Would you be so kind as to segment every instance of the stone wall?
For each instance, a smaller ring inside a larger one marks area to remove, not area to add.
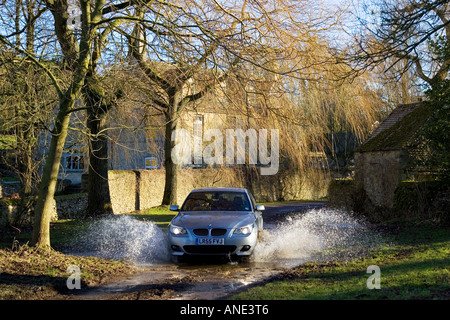
[[[441,181],[403,181],[398,184],[394,192],[393,199],[393,206],[389,208],[375,205],[369,198],[367,193],[353,179],[336,179],[331,181],[328,191],[327,201],[327,205],[332,208],[336,208],[350,212],[362,216],[369,221],[376,223],[391,221],[414,220],[418,219],[432,221],[450,225],[450,215],[448,209],[450,202],[450,188],[449,184]]]
[[[110,191],[110,195],[113,211],[115,213],[123,213],[130,212],[136,210],[137,204],[140,201],[136,198],[137,192],[136,186],[137,182],[136,176],[134,171],[120,170],[116,171],[110,170],[108,173],[108,178]]]
[[[266,201],[314,199],[318,199],[326,197],[327,190],[330,179],[329,175],[324,171],[312,170],[306,173],[301,173],[295,170],[287,170],[272,176],[261,176],[258,169],[246,176],[239,168],[215,168],[213,169],[179,169],[178,174],[178,205],[182,203],[189,192],[193,189],[207,187],[246,187],[253,192],[258,202]],[[157,206],[161,204],[164,190],[165,178],[164,168],[154,170],[133,170],[109,171],[108,176],[112,206],[115,214],[125,213]]]
[[[178,173],[178,204],[182,204],[185,198],[192,189],[206,187],[246,187],[250,189],[258,202],[286,200],[303,200],[320,199],[327,196],[327,188],[331,180],[327,171],[313,170],[305,173],[301,173],[295,170],[285,170],[271,176],[261,176],[258,168],[246,175],[238,168],[213,169],[180,169]],[[127,213],[160,205],[162,201],[165,181],[165,172],[163,168],[153,170],[112,170],[108,172],[108,176],[113,213],[118,214]],[[55,197],[53,220],[60,219],[70,219],[84,216],[87,205],[87,193],[59,196]],[[13,220],[14,216],[17,212],[16,206],[0,202],[0,223],[4,225]]]
[[[394,150],[392,151],[382,151],[355,153],[355,179],[356,187],[363,189],[371,201],[375,206],[387,208],[392,208],[394,204],[394,193],[402,177],[403,161],[403,155],[401,151]]]
[[[56,196],[53,204],[52,221],[55,221],[59,219],[70,219],[83,217],[87,206],[87,194],[74,194],[72,195]],[[14,221],[18,212],[17,207],[15,203],[18,199],[6,201],[0,201],[0,227],[6,226]],[[18,220],[25,224],[31,224],[32,220],[31,216],[23,216]],[[33,207],[30,212],[34,212]]]

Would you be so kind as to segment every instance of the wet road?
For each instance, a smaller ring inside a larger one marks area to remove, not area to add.
[[[280,259],[257,261],[251,260],[247,262],[233,261],[228,258],[213,258],[205,260],[204,256],[200,259],[192,259],[179,263],[165,261],[137,264],[138,272],[128,278],[96,288],[89,289],[78,295],[74,295],[72,299],[80,299],[87,300],[94,299],[98,300],[105,299],[154,299],[193,300],[197,299],[206,300],[212,300],[221,299],[249,285],[266,279],[289,268],[302,264],[302,257]],[[325,206],[326,202],[293,202],[281,204],[266,205],[266,209],[263,213],[265,232],[269,233],[283,223],[289,213],[321,208]]]

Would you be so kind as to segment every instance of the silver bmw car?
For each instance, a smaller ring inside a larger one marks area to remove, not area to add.
[[[250,256],[255,248],[258,240],[258,234],[263,228],[263,220],[261,211],[265,209],[263,205],[257,205],[253,196],[248,190],[241,188],[206,188],[192,190],[180,208],[176,206],[170,206],[170,210],[179,212],[171,221],[169,229],[169,249],[173,258],[189,255],[225,255]]]

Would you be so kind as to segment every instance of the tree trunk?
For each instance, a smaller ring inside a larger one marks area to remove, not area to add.
[[[20,183],[20,189],[19,193],[20,197],[17,213],[14,218],[13,223],[15,225],[21,225],[30,211],[32,200],[31,196],[33,184],[33,158],[32,160],[34,141],[33,125],[30,125],[27,130],[26,126],[22,123],[23,119],[21,114],[19,114],[16,107],[16,118],[18,122],[15,127],[15,133],[17,141],[16,154],[16,161],[15,166],[19,175]]]
[[[165,138],[165,144],[164,148],[165,154],[165,186],[163,198],[162,205],[168,205],[177,204],[177,185],[178,169],[178,165],[174,163],[171,154],[176,142],[172,140],[172,133],[176,130],[177,124],[176,113],[169,109],[166,113]]]
[[[31,244],[37,247],[46,248],[50,248],[50,224],[55,191],[61,158],[69,127],[70,117],[74,104],[80,93],[86,77],[90,60],[90,50],[94,36],[96,32],[96,27],[91,26],[91,20],[94,24],[101,18],[101,5],[91,14],[90,2],[81,1],[82,19],[83,26],[81,34],[79,54],[76,65],[71,84],[67,91],[59,96],[60,102],[58,114],[56,116],[49,149],[41,180],[35,212],[32,240]],[[59,2],[56,10],[51,9],[55,22],[56,35],[61,36],[58,23],[62,20],[64,14],[68,14],[61,11],[62,2]]]
[[[88,197],[87,216],[96,216],[111,213],[111,204],[108,180],[108,144],[107,137],[100,132],[104,129],[104,124],[107,111],[104,109],[99,107],[89,108],[88,113],[87,125],[91,135],[91,138],[89,146],[89,164],[88,187]]]
[[[52,137],[49,150],[43,172],[41,183],[39,189],[38,200],[36,205],[33,230],[32,239],[31,244],[37,247],[50,248],[50,225],[54,195],[56,187],[59,168],[61,158],[68,130],[70,115],[67,111],[71,109],[74,103],[74,99],[66,99],[61,105],[57,116],[55,120],[55,127],[52,133]]]

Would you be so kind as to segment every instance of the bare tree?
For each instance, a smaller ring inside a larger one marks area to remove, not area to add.
[[[293,132],[308,133],[310,137],[319,137],[316,128],[325,122],[324,112],[314,118],[308,110],[309,98],[318,109],[324,104],[307,93],[314,87],[316,94],[329,85],[320,87],[320,82],[334,72],[330,67],[333,57],[328,54],[329,46],[323,33],[337,23],[335,16],[323,14],[321,6],[314,1],[273,0],[264,2],[253,0],[240,0],[230,5],[227,1],[128,1],[107,3],[103,0],[84,0],[77,2],[80,9],[80,28],[72,28],[68,0],[46,0],[30,21],[41,21],[40,16],[49,12],[45,19],[54,21],[51,30],[41,36],[50,44],[57,44],[49,51],[45,45],[38,55],[12,41],[20,28],[1,29],[0,43],[15,50],[46,73],[56,92],[58,104],[52,120],[51,139],[39,189],[32,243],[40,247],[50,247],[49,225],[51,210],[61,157],[68,132],[71,113],[78,110],[87,110],[87,131],[90,137],[91,177],[105,184],[107,175],[105,163],[107,154],[104,118],[121,94],[120,90],[110,91],[102,78],[108,71],[108,61],[102,61],[107,50],[114,50],[116,44],[111,42],[113,34],[125,35],[130,45],[126,54],[134,59],[135,70],[139,70],[147,83],[152,107],[165,116],[166,158],[166,170],[168,175],[164,203],[174,203],[176,186],[176,167],[171,159],[172,133],[177,127],[180,113],[191,103],[216,90],[222,90],[219,84],[226,80],[237,85],[234,96],[227,90],[229,105],[236,111],[284,128],[286,133]],[[104,212],[108,202],[107,193],[91,181],[90,200],[92,212]],[[63,71],[64,79],[44,62],[55,56]],[[293,139],[291,145],[300,145],[306,148],[319,139]],[[249,93],[257,97],[258,104],[252,107],[247,98]],[[86,105],[79,107],[76,103],[82,99]],[[16,21],[1,21],[9,26]],[[339,98],[339,106],[348,106]],[[352,119],[350,112],[346,111],[347,119]],[[95,198],[100,206],[95,206]]]
[[[166,174],[164,194],[162,204],[171,204],[177,202],[177,166],[172,157],[172,150],[175,144],[172,138],[174,133],[177,128],[180,115],[188,104],[200,99],[217,83],[223,81],[225,74],[212,69],[210,80],[202,85],[202,89],[194,91],[188,90],[188,86],[199,73],[204,71],[204,66],[213,59],[212,56],[218,48],[221,38],[218,33],[212,33],[212,26],[207,24],[207,16],[199,16],[196,11],[202,13],[197,3],[192,2],[191,13],[178,5],[167,6],[162,8],[165,12],[164,18],[168,20],[164,23],[159,23],[156,29],[146,24],[136,24],[130,37],[130,54],[137,61],[139,68],[143,71],[142,76],[146,78],[149,83],[149,89],[154,92],[152,102],[165,116],[165,169]],[[169,62],[153,63],[148,59],[147,52],[146,32],[151,31],[166,49],[161,53],[170,57]],[[152,18],[157,8],[153,7],[147,8],[143,7],[140,14],[143,21],[146,9],[151,11]],[[194,27],[187,28],[182,25],[191,22]],[[203,30],[199,34],[195,34],[195,29]],[[197,79],[197,88],[201,86]],[[164,30],[163,25],[170,25]],[[229,32],[234,32],[233,25]],[[242,10],[245,11],[245,3]]]
[[[5,159],[6,163],[18,174],[21,184],[19,210],[14,223],[20,223],[22,219],[26,219],[33,203],[32,195],[37,190],[33,187],[39,182],[38,169],[42,159],[38,157],[37,149],[39,136],[46,128],[52,107],[57,97],[44,70],[35,64],[23,54],[21,50],[25,50],[30,57],[35,57],[37,49],[41,47],[42,42],[35,39],[37,31],[42,31],[42,26],[36,27],[36,20],[45,12],[44,8],[32,0],[20,1],[16,0],[10,2],[11,6],[5,6],[2,10],[2,14],[14,17],[14,26],[11,30],[10,36],[14,41],[12,50],[4,48],[0,54],[0,63],[3,75],[0,92],[2,108],[2,118],[1,131],[13,134],[14,138],[14,146],[12,146],[14,157],[13,163]],[[56,72],[58,68],[55,63],[48,62],[46,66]]]
[[[359,17],[363,31],[355,34],[356,44],[353,50],[349,50],[350,55],[349,59],[358,70],[364,70],[369,67],[380,64],[387,59],[391,59],[391,66],[400,64],[403,60],[401,74],[411,69],[429,86],[434,87],[447,78],[450,66],[450,61],[447,55],[442,54],[450,49],[450,40],[449,3],[445,0],[405,0],[399,1],[381,0],[377,2],[371,2],[369,6],[364,1],[362,6],[367,9],[364,14]],[[437,54],[435,48],[439,48],[441,54]]]
[[[104,17],[114,15],[118,10],[131,6],[131,1],[115,5],[105,5],[105,0],[87,1],[79,1],[80,14],[79,18],[80,26],[79,30],[72,28],[70,22],[74,18],[68,14],[68,0],[47,0],[44,4],[43,10],[49,10],[52,16],[54,32],[61,50],[64,70],[70,73],[66,86],[60,82],[60,78],[44,63],[40,57],[35,57],[33,53],[11,42],[10,39],[16,32],[0,36],[0,41],[5,45],[15,49],[46,72],[58,95],[58,107],[53,120],[53,127],[51,131],[51,141],[43,171],[35,212],[32,244],[41,247],[50,247],[50,228],[51,207],[55,191],[61,157],[68,132],[71,113],[76,110],[76,101],[80,99],[83,92],[99,92],[92,89],[96,84],[94,79],[96,75],[93,71],[99,58],[105,37],[120,20],[116,18],[110,19]],[[92,101],[95,107],[101,108],[105,105]]]
[[[262,3],[258,1],[247,0],[237,1],[231,5],[224,1],[211,1],[207,3],[193,0],[189,1],[173,1],[170,5],[158,6],[142,6],[140,22],[127,35],[130,45],[130,53],[143,73],[143,77],[148,83],[149,90],[153,92],[152,103],[155,109],[165,115],[165,167],[166,171],[165,188],[162,204],[176,203],[177,167],[171,155],[175,142],[172,138],[172,134],[177,127],[180,115],[190,103],[203,98],[207,94],[220,89],[220,83],[228,82],[241,83],[240,87],[243,91],[250,90],[267,101],[270,94],[267,86],[258,89],[257,82],[275,82],[285,77],[307,77],[307,67],[317,64],[325,63],[323,52],[315,58],[311,55],[314,46],[318,46],[317,34],[337,22],[328,15],[318,14],[317,7],[310,1],[273,0]],[[237,103],[238,96],[233,95],[230,105],[235,107],[233,112],[244,113],[245,104]],[[265,110],[275,110],[279,113],[281,109],[265,103]],[[261,79],[269,77],[270,81]],[[261,104],[259,110],[264,109]],[[260,80],[251,80],[256,77]]]

